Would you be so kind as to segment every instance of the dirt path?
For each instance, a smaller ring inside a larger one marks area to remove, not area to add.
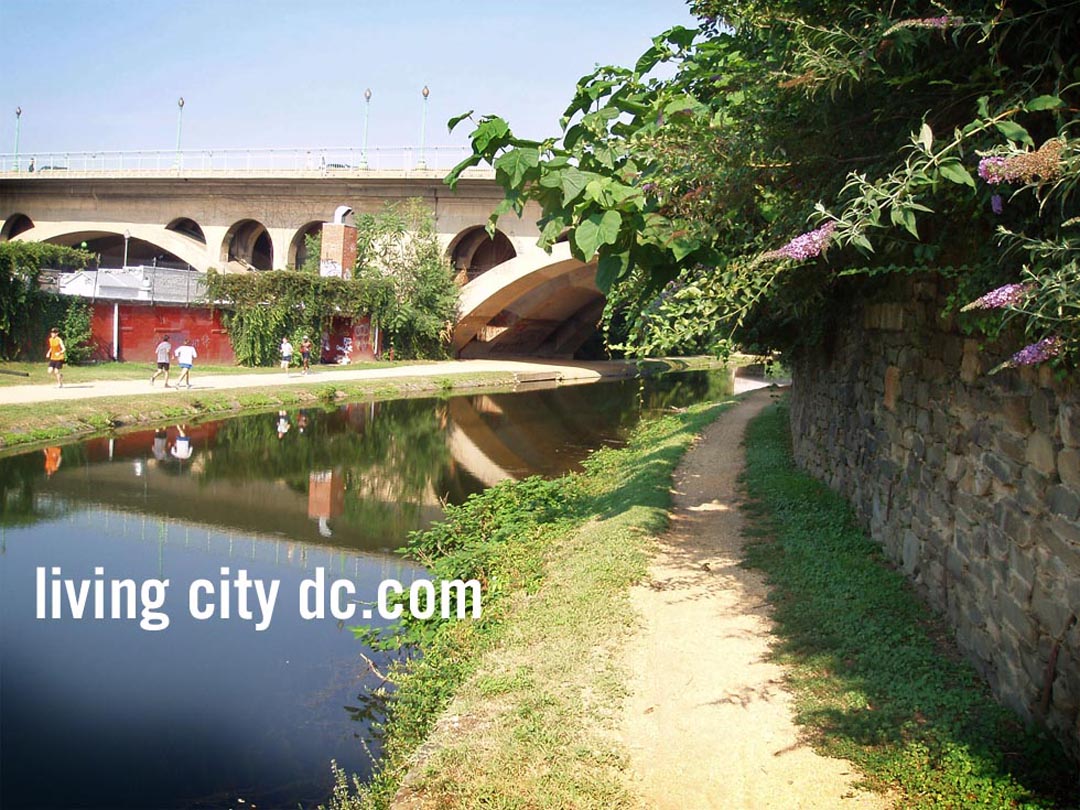
[[[736,481],[743,464],[741,445],[746,425],[771,399],[764,390],[750,396],[712,425],[676,471],[673,524],[655,556],[647,583],[633,589],[630,597],[645,621],[628,649],[632,693],[625,707],[622,729],[630,757],[633,787],[645,808],[702,809],[887,808],[883,798],[851,788],[855,775],[849,763],[820,756],[799,740],[799,730],[792,722],[792,699],[782,686],[783,669],[765,660],[771,641],[763,581],[758,573],[739,567],[742,521],[736,505]]]
[[[273,374],[220,375],[200,375],[197,365],[193,371],[193,392],[275,386],[329,384],[338,381],[365,380],[390,380],[411,377],[443,377],[494,372],[513,374],[524,381],[544,379],[566,382],[592,382],[604,377],[633,376],[634,364],[628,361],[563,362],[499,360],[454,360],[369,369],[336,368],[331,371],[316,367],[307,377],[297,372]],[[114,396],[143,395],[172,396],[177,389],[149,385],[150,364],[146,364],[147,378],[136,380],[103,380],[92,382],[70,383],[59,389],[53,385],[24,385],[0,387],[0,405],[89,399]],[[174,366],[173,379],[178,375]]]

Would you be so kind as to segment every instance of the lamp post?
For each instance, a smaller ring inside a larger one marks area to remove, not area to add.
[[[19,153],[19,140],[20,130],[21,112],[22,114],[21,106],[17,106],[15,109],[16,121],[14,147],[14,170],[19,171],[18,157]]]
[[[369,118],[370,102],[372,95],[371,89],[367,88],[364,93],[365,104],[364,113],[363,141],[360,169],[368,169],[368,161],[367,157]]]
[[[184,105],[184,99],[181,95],[178,100],[178,120],[176,146],[176,165],[177,169],[182,168],[181,157],[182,116]]]
[[[422,90],[423,102],[420,135],[419,158],[416,168],[422,170],[427,168],[424,156],[424,146],[428,98],[430,93],[429,87],[425,85]]]
[[[130,229],[126,229],[124,233],[124,250],[123,267],[126,269],[128,266],[128,255],[129,241],[131,237]]]

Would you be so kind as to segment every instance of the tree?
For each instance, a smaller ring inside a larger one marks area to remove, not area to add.
[[[1077,149],[1069,134],[1077,116],[1079,5],[1003,0],[992,8],[973,0],[948,11],[916,1],[860,4],[695,1],[693,7],[706,23],[700,33],[677,27],[659,36],[632,69],[606,66],[581,79],[563,119],[561,136],[540,142],[518,139],[497,115],[475,119],[471,155],[449,178],[482,161],[492,164],[507,194],[491,221],[534,200],[543,210],[541,245],[566,237],[576,258],[598,262],[597,283],[608,295],[609,338],[641,353],[706,347],[788,348],[816,338],[844,284],[837,269],[875,275],[928,269],[957,275],[961,303],[1007,281],[1024,284],[1025,298],[1007,298],[1031,338],[1048,339],[1058,352],[1074,351],[1078,341],[1076,240],[1066,235],[1076,224]],[[1007,210],[999,190],[1004,182],[1011,193]],[[669,78],[657,78],[659,65],[668,65]]]
[[[95,258],[93,254],[83,250],[45,243],[12,241],[0,243],[0,358],[17,359],[27,346],[43,346],[49,329],[54,325],[64,329],[69,354],[73,362],[89,351],[89,329],[79,329],[77,334],[66,332],[69,326],[74,327],[87,308],[77,299],[43,291],[40,286],[41,270],[70,271],[84,268]],[[71,323],[67,323],[69,311],[73,312]]]

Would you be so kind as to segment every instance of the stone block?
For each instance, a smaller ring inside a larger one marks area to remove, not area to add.
[[[902,563],[905,573],[909,576],[914,576],[919,572],[921,559],[920,555],[921,549],[921,543],[915,533],[909,530],[905,530],[903,534],[902,557]]]
[[[1074,608],[1066,603],[1063,592],[1057,588],[1050,588],[1040,581],[1037,581],[1031,599],[1031,609],[1037,621],[1050,637],[1055,639],[1062,638],[1076,614]]]
[[[994,507],[994,516],[995,522],[1012,542],[1022,547],[1030,546],[1032,529],[1030,516],[1019,506],[1014,498],[1009,498],[996,503]]]
[[[1028,436],[1025,456],[1027,463],[1043,475],[1052,476],[1056,470],[1056,457],[1054,443],[1050,437],[1041,431],[1036,431]]]
[[[1029,410],[1032,422],[1035,428],[1053,437],[1057,435],[1057,415],[1052,393],[1037,388],[1031,395],[1029,401]]]
[[[1003,431],[999,431],[994,435],[993,446],[994,450],[1000,455],[1019,465],[1029,463],[1029,442]]]
[[[1068,521],[1075,522],[1080,518],[1080,498],[1075,491],[1060,485],[1049,488],[1047,495],[1047,504],[1049,511],[1064,518]]]
[[[960,378],[963,383],[971,384],[981,378],[985,370],[983,358],[979,348],[979,341],[972,339],[966,339],[963,344],[960,368]]]
[[[966,460],[963,456],[952,453],[946,455],[944,467],[946,479],[953,483],[958,482],[963,476],[967,469],[967,464]]]
[[[1080,447],[1080,403],[1068,403],[1060,405],[1057,421],[1062,442],[1068,447],[1073,448]]]
[[[1069,447],[1058,452],[1056,468],[1058,475],[1063,485],[1075,492],[1080,492],[1080,450]]]
[[[1030,417],[1030,405],[1028,398],[1019,396],[1005,397],[1001,402],[1001,415],[1007,429],[1022,437],[1027,435],[1034,429]]]
[[[997,454],[986,452],[981,455],[980,462],[993,476],[1003,483],[1012,484],[1019,476],[1022,467],[1016,462]]]

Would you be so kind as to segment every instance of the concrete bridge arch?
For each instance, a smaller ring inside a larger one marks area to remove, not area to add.
[[[596,264],[582,262],[571,255],[568,244],[560,243],[554,246],[551,254],[529,254],[499,264],[462,287],[459,309],[459,320],[453,336],[453,350],[462,358],[517,355],[572,356],[594,332],[606,301],[595,283]]]

